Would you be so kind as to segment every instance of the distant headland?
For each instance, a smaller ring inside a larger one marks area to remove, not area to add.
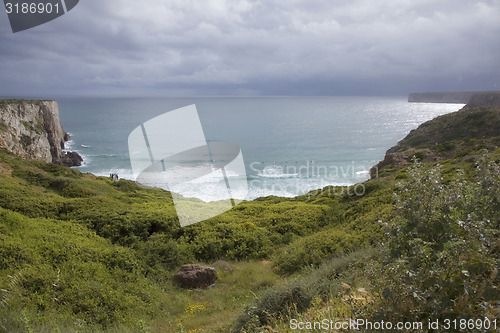
[[[433,103],[448,103],[467,104],[467,107],[486,106],[500,106],[500,91],[491,91],[487,92],[433,92],[413,93],[409,93],[408,102]]]

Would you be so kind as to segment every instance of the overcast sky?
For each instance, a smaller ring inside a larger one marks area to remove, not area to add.
[[[439,91],[500,90],[500,0],[260,0],[164,0],[148,1],[126,0],[81,0],[78,6],[60,18],[29,30],[13,34],[5,11],[0,11],[0,96],[60,97],[65,95],[112,96],[249,95],[403,95],[415,91]]]

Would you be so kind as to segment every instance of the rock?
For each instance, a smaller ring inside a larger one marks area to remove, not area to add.
[[[385,168],[389,168],[398,170],[407,166],[413,163],[413,157],[417,158],[421,162],[433,162],[443,157],[438,155],[430,149],[426,148],[409,148],[403,151],[393,152],[388,151],[385,156],[384,160],[381,161],[370,169],[370,174],[371,178],[378,178],[380,171]]]
[[[23,158],[40,160],[57,164],[68,166],[74,166],[81,165],[82,161],[81,157],[76,153],[69,154],[64,151],[65,142],[69,140],[70,136],[63,129],[60,120],[58,106],[55,101],[25,100],[0,100],[0,148],[3,148]]]
[[[182,266],[174,275],[174,279],[181,287],[188,288],[203,288],[207,287],[211,285],[215,282],[216,278],[216,269],[212,267],[195,264],[190,264]]]
[[[75,166],[81,166],[83,161],[83,158],[76,152],[64,152],[62,156],[61,155],[61,159],[57,164],[70,167]]]

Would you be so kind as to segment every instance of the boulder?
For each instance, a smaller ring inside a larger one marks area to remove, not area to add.
[[[212,267],[195,264],[189,264],[181,267],[174,275],[174,279],[181,287],[186,288],[203,288],[207,287],[211,285],[215,282],[216,278],[216,269]]]
[[[81,166],[82,162],[83,162],[83,158],[76,152],[68,151],[70,152],[63,152],[63,154],[57,164],[70,167],[77,166]]]

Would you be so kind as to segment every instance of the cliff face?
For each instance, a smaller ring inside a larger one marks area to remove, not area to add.
[[[32,101],[10,100],[0,101],[0,148],[4,148],[24,158],[40,160],[67,166],[74,166],[81,165],[82,159],[77,153],[63,151],[65,142],[69,140],[69,136],[63,129],[60,120],[58,106],[55,101]]]

